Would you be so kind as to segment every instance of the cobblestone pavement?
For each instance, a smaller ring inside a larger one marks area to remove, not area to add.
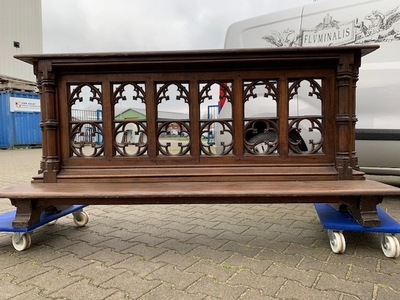
[[[175,299],[319,299],[400,299],[400,259],[387,259],[380,249],[379,235],[372,233],[345,233],[348,248],[344,254],[338,255],[331,252],[327,235],[322,229],[312,205],[275,204],[271,205],[235,205],[89,206],[85,210],[91,215],[87,227],[76,228],[70,216],[62,218],[54,225],[41,227],[32,234],[32,246],[26,251],[18,252],[12,247],[10,233],[0,233],[0,299],[7,299]],[[38,171],[41,149],[24,150],[0,150],[0,187],[5,187],[28,181]],[[400,198],[387,198],[382,205],[393,217],[400,220]],[[0,213],[13,208],[7,199],[0,199]],[[389,178],[398,185],[397,179]]]

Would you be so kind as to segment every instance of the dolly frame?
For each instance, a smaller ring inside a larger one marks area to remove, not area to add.
[[[87,205],[71,205],[57,213],[52,213],[42,212],[40,217],[40,221],[31,225],[27,227],[17,228],[13,228],[12,223],[16,214],[16,210],[9,211],[4,213],[0,214],[0,232],[12,232],[12,243],[15,250],[20,251],[26,250],[30,247],[32,239],[30,233],[35,229],[42,226],[47,224],[51,224],[56,221],[60,218],[65,216],[71,214],[73,215],[73,219],[76,226],[81,227],[85,226],[89,220],[89,214],[82,209]]]
[[[344,253],[346,249],[346,242],[342,231],[369,232],[374,232],[380,234],[382,250],[386,257],[392,258],[396,258],[400,256],[400,244],[395,234],[400,233],[400,224],[381,208],[377,206],[378,215],[381,221],[381,226],[376,226],[368,227],[360,225],[347,211],[339,211],[328,204],[324,203],[315,203],[314,206],[324,230],[327,230],[331,248],[334,253]]]

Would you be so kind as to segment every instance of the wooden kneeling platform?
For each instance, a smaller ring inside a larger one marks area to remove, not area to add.
[[[364,174],[359,170],[355,147],[355,94],[361,57],[375,50],[376,46],[199,51],[177,52],[33,55],[19,56],[19,59],[33,64],[41,94],[43,152],[38,175],[34,177],[32,183],[1,190],[0,197],[9,198],[17,210],[13,227],[26,227],[38,221],[41,211],[58,210],[67,205],[117,204],[298,203],[324,202],[347,208],[363,226],[376,226],[380,223],[375,206],[387,195],[400,195],[400,189],[365,179]],[[209,113],[217,105],[217,112]]]
[[[400,194],[396,188],[368,180],[358,181],[302,181],[234,182],[165,182],[152,184],[144,183],[45,183],[26,184],[2,190],[0,196],[7,196],[17,208],[17,216],[13,224],[14,227],[26,227],[37,222],[41,211],[56,204],[69,205],[80,203],[85,205],[100,204],[182,204],[186,203],[195,204],[250,203],[345,203],[351,212],[363,226],[379,226],[379,220],[377,216],[376,207],[386,195]]]

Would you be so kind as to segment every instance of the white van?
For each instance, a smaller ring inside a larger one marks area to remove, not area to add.
[[[322,1],[241,21],[230,25],[226,35],[225,48],[250,48],[319,46],[365,44],[379,44],[381,48],[363,58],[360,73],[360,79],[357,84],[357,102],[356,149],[362,171],[372,174],[383,174],[400,175],[400,0],[336,0],[334,1]]]

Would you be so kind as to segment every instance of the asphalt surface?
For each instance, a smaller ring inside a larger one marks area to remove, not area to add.
[[[224,205],[195,205],[89,206],[84,209],[90,214],[90,222],[84,227],[76,227],[71,216],[60,218],[56,224],[38,228],[32,234],[32,244],[29,249],[19,252],[14,249],[11,242],[11,233],[0,232],[0,299],[169,299],[252,299],[345,299],[400,299],[400,258],[391,259],[382,254],[379,235],[374,233],[345,232],[347,246],[345,254],[334,254],[330,248],[327,233],[323,230],[313,206],[309,204]],[[0,150],[0,188],[27,182],[37,173],[42,149],[15,150]],[[386,198],[381,206],[395,219],[400,220],[400,198]],[[0,199],[0,213],[14,209],[8,199]],[[400,186],[400,179],[395,177],[370,177],[379,180]]]

